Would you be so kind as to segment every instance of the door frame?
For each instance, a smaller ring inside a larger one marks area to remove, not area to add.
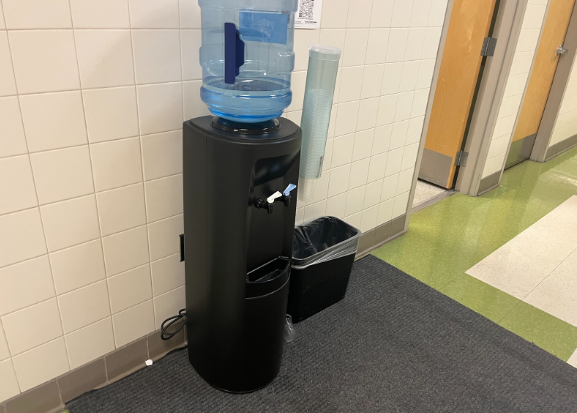
[[[454,0],[448,0],[441,36],[437,53],[435,66],[429,95],[419,145],[418,153],[408,202],[407,212],[405,216],[404,233],[408,230],[416,188],[424,151],[426,138],[431,115],[441,64],[444,51],[450,19],[451,17]]]
[[[549,147],[554,127],[558,117],[567,84],[575,58],[577,46],[577,1],[574,6],[563,45],[569,50],[565,55],[560,57],[543,114],[541,122],[538,129],[535,142],[530,159],[539,162],[544,162],[558,155],[574,146],[554,148]]]
[[[466,165],[460,167],[457,177],[456,190],[465,194],[476,196],[478,191],[494,128],[520,32],[523,18],[529,0],[501,0],[497,12],[493,33],[493,37],[498,39],[494,55],[486,61],[479,88],[479,92],[472,111],[471,124],[465,140],[465,149],[469,154]],[[425,142],[441,64],[445,46],[454,0],[449,0],[447,6],[432,82],[422,133],[420,139],[418,155],[410,193],[405,223],[405,232],[408,228],[419,172],[425,146]]]
[[[494,55],[487,60],[480,84],[478,96],[473,109],[470,128],[465,140],[465,152],[469,153],[466,165],[460,168],[455,189],[460,192],[472,196],[477,196],[499,185],[502,172],[483,179],[483,171],[487,160],[493,134],[512,64],[515,52],[520,35],[524,16],[529,0],[501,0],[494,29],[493,36],[498,40]]]

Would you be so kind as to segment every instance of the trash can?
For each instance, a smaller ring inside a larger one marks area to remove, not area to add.
[[[346,292],[361,232],[356,228],[335,217],[322,217],[295,228],[293,243],[293,255],[288,304],[288,312],[295,323],[303,320],[338,302],[345,297]]]

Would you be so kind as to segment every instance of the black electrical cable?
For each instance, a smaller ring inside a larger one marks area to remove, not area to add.
[[[180,309],[179,314],[168,318],[161,324],[161,340],[168,340],[172,338],[182,330],[186,324],[186,309]],[[181,319],[185,319],[182,323],[176,330],[172,332],[166,331],[173,325]]]

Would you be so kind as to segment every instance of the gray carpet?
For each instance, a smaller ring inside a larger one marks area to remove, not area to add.
[[[286,346],[281,372],[274,382],[263,390],[248,395],[232,395],[215,390],[200,379],[188,362],[186,351],[175,352],[155,364],[103,389],[87,394],[69,403],[69,413],[260,412],[572,412],[577,412],[577,370],[560,360],[378,259],[369,256],[355,263],[347,296],[342,302],[296,325],[297,339]]]

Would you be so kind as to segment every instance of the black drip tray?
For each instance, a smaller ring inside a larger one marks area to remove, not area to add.
[[[288,279],[290,267],[290,260],[286,257],[279,257],[247,273],[246,286],[246,298],[253,297],[269,294],[273,292],[282,286]]]

